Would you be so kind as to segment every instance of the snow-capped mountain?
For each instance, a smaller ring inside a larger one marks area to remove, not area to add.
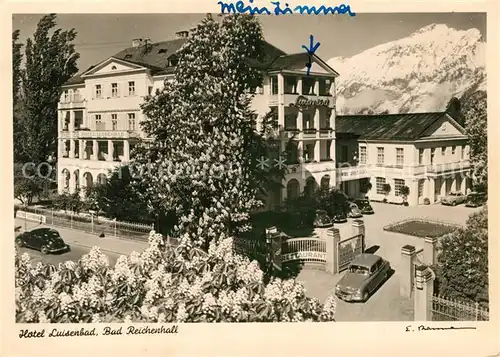
[[[486,45],[477,29],[458,30],[439,24],[435,24],[422,28],[405,38],[376,46],[349,58],[332,58],[327,63],[341,75],[337,80],[337,111],[342,114],[360,114],[388,112],[395,113],[437,111],[445,110],[448,102],[454,96],[460,98],[465,91],[486,90]]]

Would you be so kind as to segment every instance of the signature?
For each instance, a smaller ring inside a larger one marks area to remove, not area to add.
[[[286,3],[284,8],[281,7],[279,1],[274,1],[270,3],[274,6],[274,11],[270,11],[267,7],[245,6],[244,2],[240,0],[234,4],[221,1],[216,2],[220,5],[222,14],[227,13],[247,13],[253,15],[258,14],[277,15],[281,15],[297,13],[302,14],[314,15],[325,14],[348,14],[352,17],[357,15],[353,12],[352,12],[349,5],[343,4],[334,7],[322,5],[318,7],[305,5],[299,5],[292,9],[288,3]],[[254,0],[249,0],[249,4],[253,4]]]
[[[314,39],[313,35],[310,35],[310,43],[309,47],[307,47],[304,45],[302,45],[302,49],[303,47],[307,52],[309,56],[309,59],[307,63],[306,62],[307,71],[307,75],[311,74],[310,73],[310,70],[312,66],[312,56],[320,45],[320,42],[319,42],[314,45]]]
[[[473,330],[477,329],[476,327],[472,326],[463,326],[455,327],[457,326],[441,327],[431,327],[423,325],[419,325],[416,329],[411,325],[407,325],[405,330],[406,332],[423,331],[427,331],[448,330]],[[494,356],[487,356],[490,357],[499,357],[500,353],[498,355]]]

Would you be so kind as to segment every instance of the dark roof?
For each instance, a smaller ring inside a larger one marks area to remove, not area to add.
[[[112,57],[132,63],[140,65],[150,69],[154,75],[169,74],[174,73],[175,68],[168,65],[170,57],[179,51],[182,46],[187,40],[186,38],[172,40],[154,43],[137,47],[130,47],[123,50],[110,57]],[[263,46],[264,57],[262,61],[248,59],[249,64],[255,67],[265,69],[278,57],[287,54],[264,40]],[[65,83],[67,85],[85,82],[78,74]]]
[[[443,112],[434,112],[430,113],[418,113],[396,114],[368,115],[340,115],[336,117],[336,131],[343,134],[347,133],[359,135],[359,139],[372,140],[416,140],[424,133],[426,129],[443,117],[447,113]]]
[[[283,54],[273,60],[268,66],[267,70],[272,71],[287,69],[297,63],[300,63],[304,65],[310,61],[309,53],[305,52],[299,52],[301,53],[289,54]],[[330,67],[330,66],[318,57],[314,55],[312,56],[327,66]]]
[[[180,49],[187,40],[188,39],[182,38],[183,39],[178,39],[143,45],[139,47],[133,47],[127,48],[114,55],[113,57],[154,69],[164,69],[168,67],[169,63],[169,57]]]
[[[381,259],[381,257],[377,255],[373,254],[364,253],[355,258],[350,264],[357,265],[369,268],[370,267],[379,260]]]

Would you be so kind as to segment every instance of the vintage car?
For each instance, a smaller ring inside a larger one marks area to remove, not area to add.
[[[350,203],[349,206],[349,210],[347,214],[348,218],[360,218],[363,216],[362,212],[359,208],[357,204],[353,203]]]
[[[335,292],[336,296],[345,301],[356,301],[363,302],[367,301],[370,296],[389,276],[391,269],[389,262],[377,255],[373,254],[363,253],[351,262],[346,273],[337,284],[335,288]]]
[[[374,211],[368,199],[366,198],[358,198],[353,200],[353,203],[355,203],[361,211],[361,212],[363,215],[368,214],[374,214]]]
[[[465,203],[467,198],[463,193],[459,192],[454,192],[452,191],[442,198],[441,203],[444,205],[450,205],[454,206],[458,204]]]
[[[326,210],[316,210],[316,217],[313,224],[315,228],[325,228],[332,227],[334,223],[333,222],[333,221],[329,216]]]
[[[70,251],[70,246],[64,242],[64,241],[57,230],[50,228],[39,228],[33,230],[22,233],[15,238],[16,245],[19,247],[26,247],[38,250],[43,254],[53,253],[57,252],[66,251]]]
[[[341,209],[339,208],[334,210],[333,209],[332,218],[334,223],[343,223],[347,222],[347,216],[345,212]]]
[[[487,199],[486,193],[482,192],[471,192],[467,197],[466,203],[465,206],[468,207],[479,207],[486,203]]]

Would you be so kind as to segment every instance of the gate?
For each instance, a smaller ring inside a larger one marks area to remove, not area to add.
[[[326,260],[326,243],[323,239],[317,238],[292,238],[282,242],[282,250],[281,261],[284,263],[298,260],[305,264],[303,265],[319,266],[323,267]]]
[[[358,256],[364,252],[364,234],[359,234],[354,236],[338,242],[337,245],[337,272],[343,271],[348,268],[349,264]]]

